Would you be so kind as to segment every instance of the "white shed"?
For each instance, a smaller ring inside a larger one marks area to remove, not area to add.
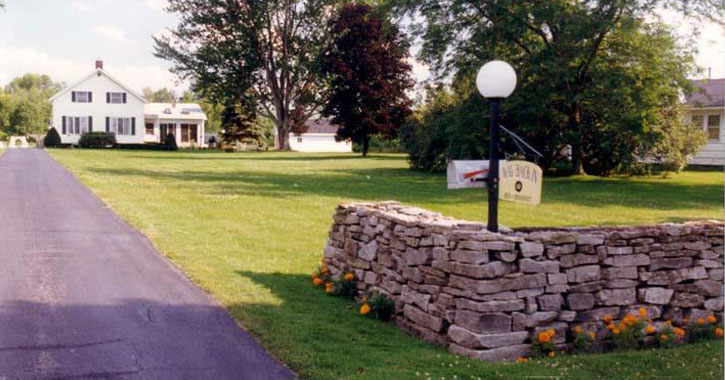
[[[320,119],[306,121],[307,131],[301,134],[290,134],[289,138],[289,142],[291,150],[299,152],[336,153],[352,153],[352,142],[348,140],[337,141],[336,136],[339,126],[333,124],[327,120]],[[275,149],[277,142],[275,138]],[[277,132],[275,130],[275,137]]]

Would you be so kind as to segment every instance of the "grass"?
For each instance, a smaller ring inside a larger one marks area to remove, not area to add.
[[[269,350],[305,379],[426,379],[525,378],[529,376],[560,376],[567,379],[722,379],[723,370],[723,341],[704,342],[674,349],[595,355],[565,356],[552,360],[532,361],[523,365],[486,363],[450,355],[446,350],[417,341],[392,326],[360,317],[349,302],[324,295],[310,285],[309,275],[321,258],[334,207],[341,201],[394,199],[461,218],[481,221],[486,213],[485,197],[482,190],[447,191],[443,176],[409,171],[402,155],[375,155],[366,159],[351,155],[276,153],[246,153],[53,150],[49,153],[73,172],[118,213],[149,236],[155,244],[197,284],[214,295]],[[597,177],[545,178],[542,206],[534,207],[502,202],[500,222],[511,227],[638,224],[682,221],[692,219],[721,219],[723,210],[723,173],[698,171],[678,174],[666,179],[655,177],[602,179]]]

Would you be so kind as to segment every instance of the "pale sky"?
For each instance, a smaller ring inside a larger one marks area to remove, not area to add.
[[[151,36],[162,32],[176,23],[175,18],[163,12],[166,0],[6,0],[6,10],[0,13],[0,85],[4,85],[13,78],[29,72],[48,74],[55,80],[71,84],[93,69],[94,62],[98,57],[104,60],[106,69],[113,75],[139,91],[146,86],[154,88],[167,87],[180,91],[187,87],[187,83],[181,83],[168,71],[169,63],[153,56],[153,42]],[[712,67],[712,78],[725,77],[725,30],[714,24],[703,24],[700,29],[701,35],[697,42],[700,52],[696,58],[698,64],[704,68]],[[665,21],[676,26],[679,31],[686,32],[689,24],[680,22],[674,14],[664,14]],[[426,66],[414,62],[414,76],[420,81],[430,77]]]

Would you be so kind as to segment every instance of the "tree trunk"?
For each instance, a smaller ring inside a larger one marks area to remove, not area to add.
[[[276,148],[280,151],[289,150],[289,133],[286,129],[278,128],[277,141]]]
[[[368,153],[369,147],[370,136],[366,135],[363,138],[363,157],[366,157]]]
[[[574,102],[572,105],[571,112],[569,116],[569,125],[574,134],[573,141],[570,142],[572,153],[571,151],[572,159],[572,175],[584,175],[586,174],[583,167],[582,146],[581,142],[582,138],[581,133],[581,111],[578,102]]]

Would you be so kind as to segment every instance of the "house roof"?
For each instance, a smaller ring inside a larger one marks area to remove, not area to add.
[[[144,115],[148,117],[164,119],[191,120],[207,120],[207,117],[200,105],[193,103],[178,103],[174,104],[168,103],[148,103],[144,105]]]
[[[322,119],[316,120],[308,120],[305,124],[307,127],[307,131],[304,133],[315,134],[336,134],[339,128],[339,126],[335,124],[331,123],[331,121]]]
[[[718,79],[691,80],[691,82],[696,88],[690,96],[686,99],[686,103],[691,106],[704,108],[709,107],[721,107],[725,106],[725,78]]]
[[[57,98],[79,86],[81,84],[95,75],[103,75],[135,97],[142,101],[143,103],[147,103],[144,97],[122,82],[101,68],[97,68],[84,77],[80,80],[69,86],[60,91],[48,100],[51,102]]]

